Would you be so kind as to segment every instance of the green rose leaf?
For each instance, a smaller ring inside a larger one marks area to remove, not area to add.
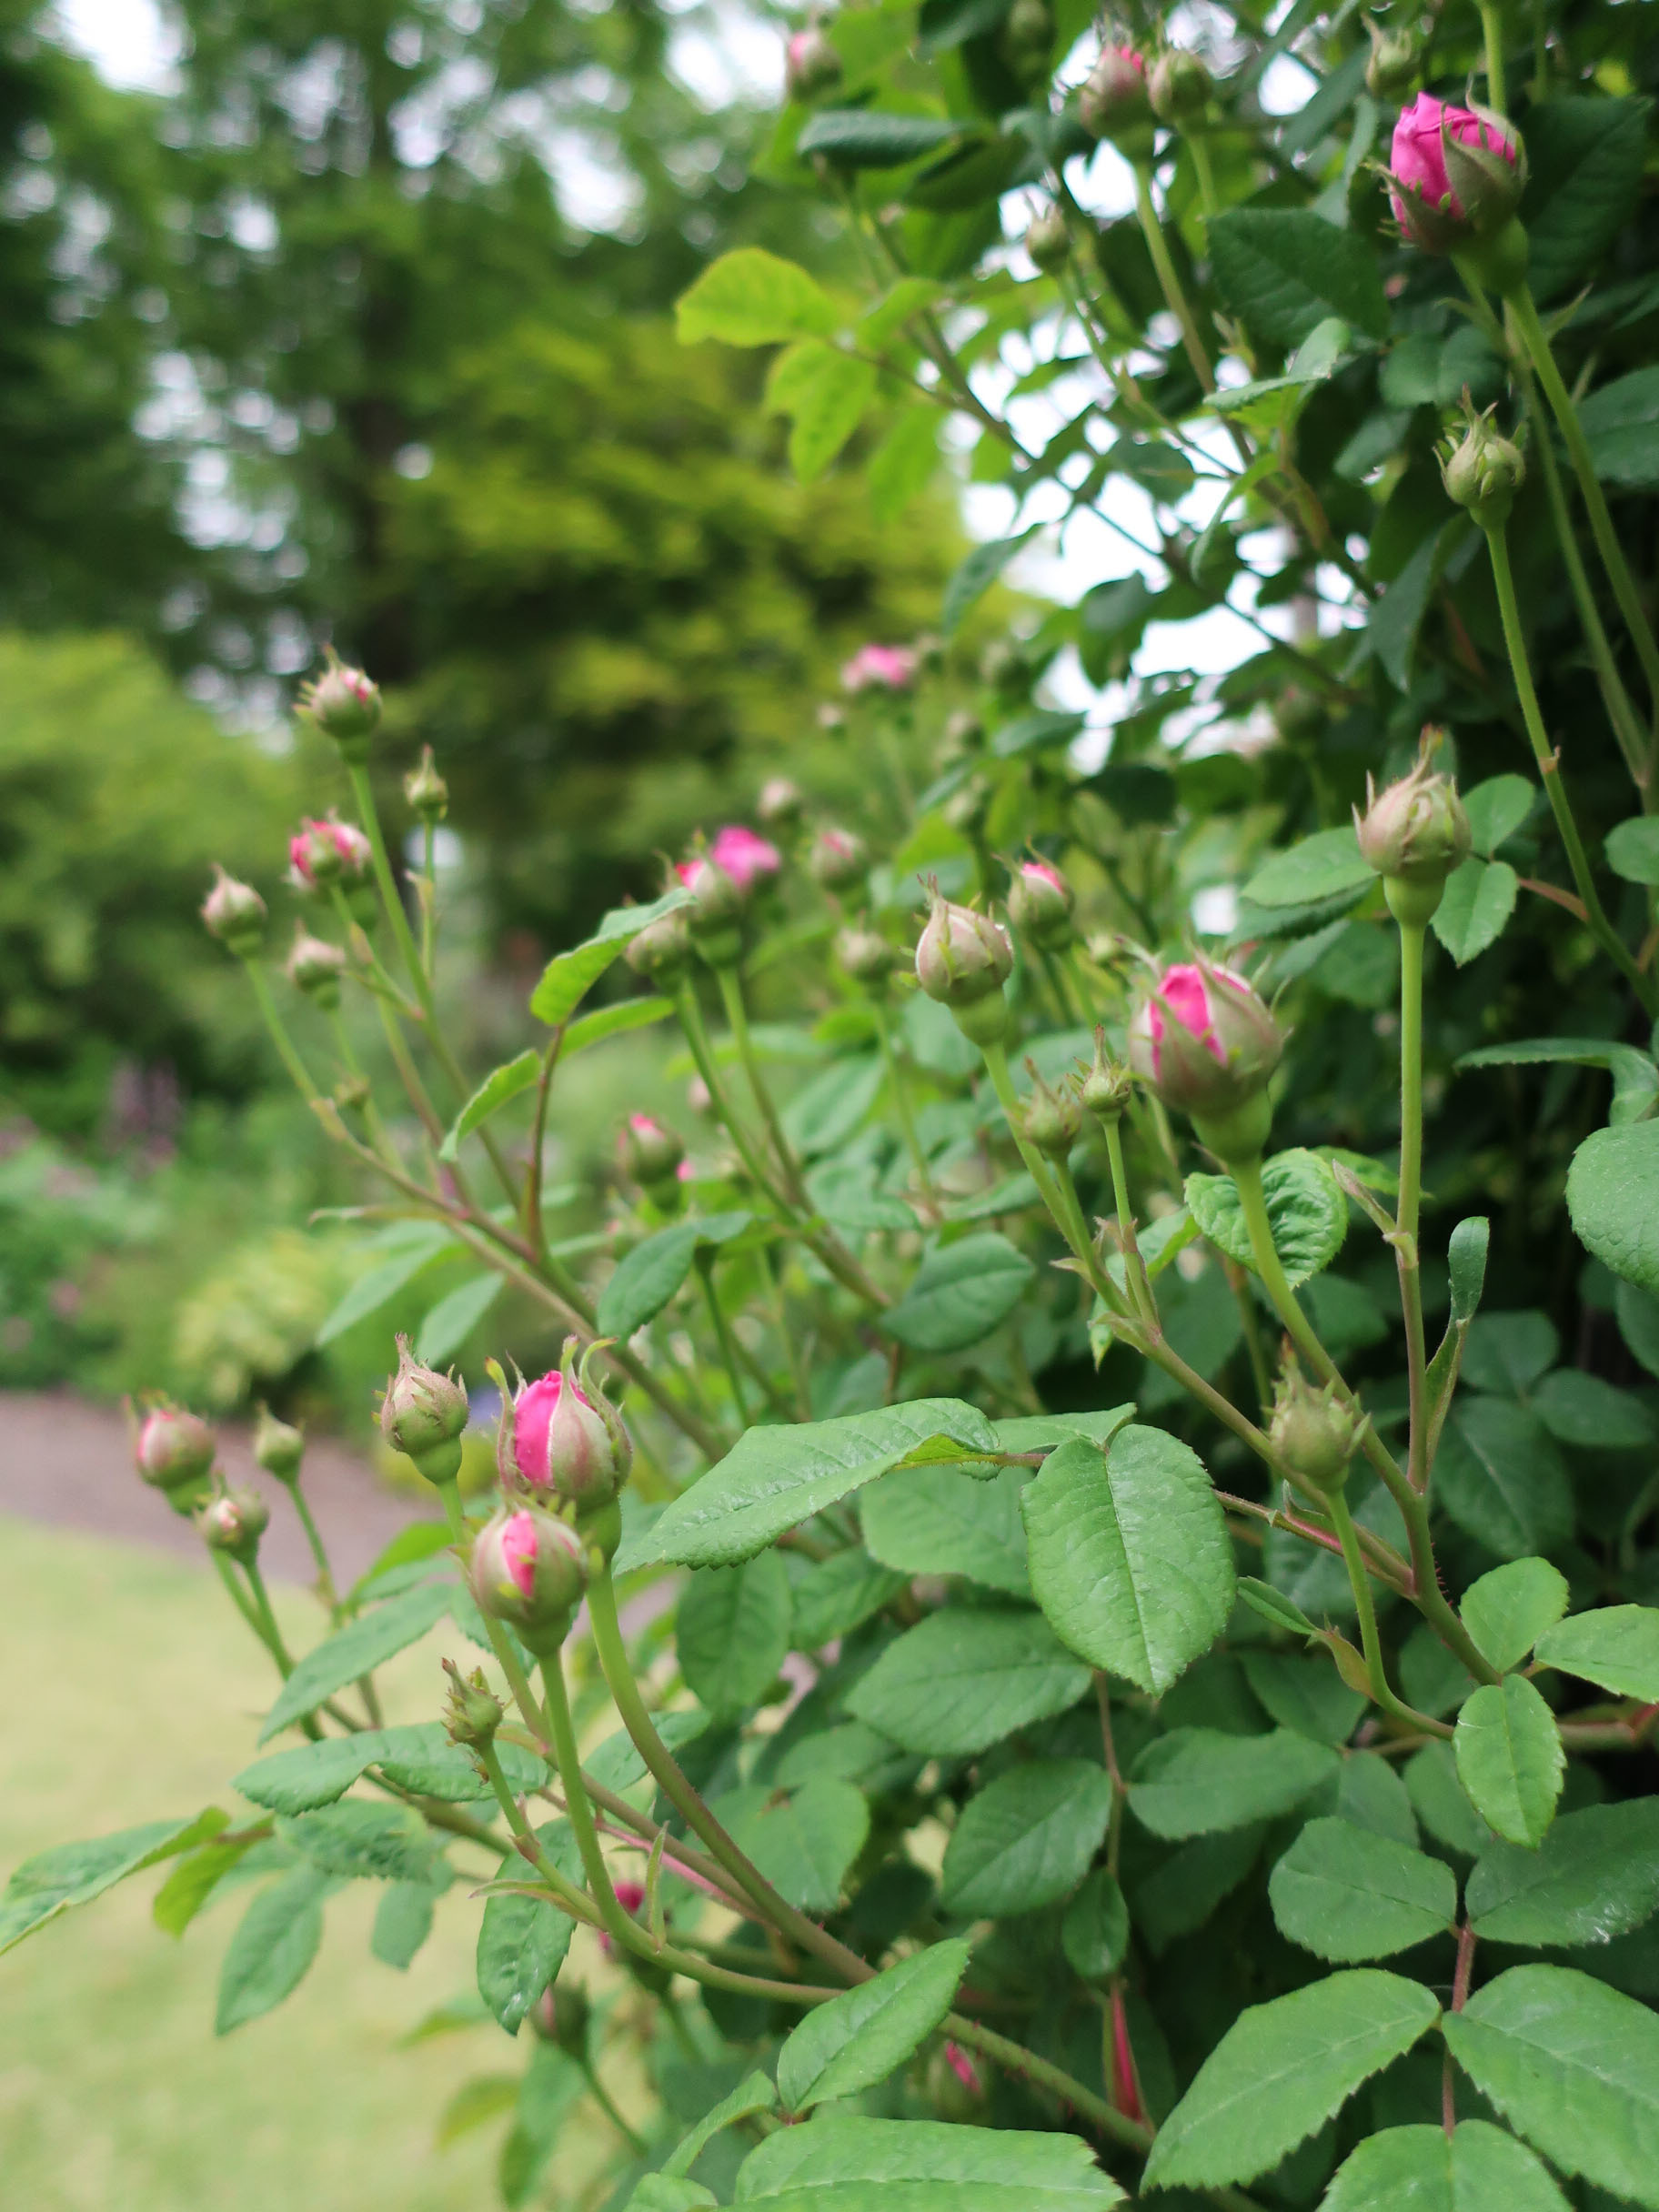
[[[1156,2136],[1144,2179],[1151,2189],[1183,2184],[1200,2188],[1248,2180],[1275,2166],[1337,2110],[1362,2083],[1413,2047],[1440,2011],[1430,1991],[1397,1976],[1370,1968],[1341,1972],[1272,2002],[1247,2008],[1228,2031]]]
[[[645,906],[627,906],[608,911],[594,934],[580,946],[555,956],[548,964],[529,1000],[531,1015],[551,1028],[566,1023],[585,994],[641,930],[659,919],[690,903],[690,892],[680,885]]]
[[[146,1824],[94,1840],[57,1846],[22,1862],[0,1895],[0,1954],[67,1910],[91,1901],[125,1878],[214,1837],[227,1825],[226,1815],[212,1808],[192,1818]]]
[[[948,2014],[969,1961],[970,1946],[963,1939],[939,1942],[812,2010],[789,2036],[778,2055],[778,2091],[787,2111],[798,2115],[826,2100],[850,2097],[882,2080],[910,2056]]]
[[[847,1710],[907,1750],[926,1755],[951,1756],[975,1755],[1021,1727],[1068,1709],[1090,1691],[1091,1673],[1063,1647],[1041,1614],[1027,1611],[980,1611],[952,1606],[935,1614],[890,1644],[848,1697]]]
[[[1503,1673],[1519,1664],[1541,1635],[1561,1620],[1570,1600],[1567,1582],[1558,1570],[1543,1559],[1523,1558],[1492,1571],[1478,1579],[1465,1593],[1460,1609],[1463,1623],[1480,1650],[1494,1668]]]
[[[1500,1558],[1514,1560],[1547,1551],[1567,1542],[1574,1521],[1569,1474],[1558,1448],[1531,1409],[1493,1397],[1475,1397],[1458,1404],[1443,1433],[1434,1473],[1438,1500],[1451,1518]]]
[[[1270,1880],[1270,1898],[1275,1920],[1286,1937],[1330,1962],[1347,1963],[1386,1956],[1427,1939],[1453,1925],[1457,1911],[1457,1881],[1443,1862],[1337,1817],[1311,1820],[1275,1866]]]
[[[1111,1671],[1157,1696],[1223,1631],[1236,1588],[1232,1547],[1220,1503],[1195,1453],[1162,1431],[1131,1424],[1119,1432],[1105,1453],[1081,1438],[1061,1444],[1025,1489],[1022,1503],[1033,1592],[1059,1638],[1092,1665]]]
[[[1090,2147],[1074,2136],[826,2114],[771,2135],[749,2155],[739,2175],[735,2202],[761,2204],[769,2212],[870,2212],[883,2203],[902,2204],[903,2212],[1084,2212],[1126,2201],[1119,2185],[1100,2168]]]
[[[1292,1288],[1331,1265],[1341,1248],[1349,1224],[1348,1202],[1327,1161],[1312,1151],[1299,1148],[1275,1154],[1262,1164],[1262,1183],[1274,1244]],[[1204,1234],[1234,1262],[1256,1272],[1253,1255],[1235,1183],[1229,1175],[1189,1174],[1185,1185],[1186,1202]]]
[[[790,1645],[791,1602],[789,1576],[778,1552],[766,1551],[739,1567],[700,1569],[691,1575],[680,1597],[677,1616],[679,1660],[688,1686],[712,1714],[735,1714],[762,1699],[776,1679]]]
[[[976,1480],[950,1468],[926,1467],[902,1470],[884,1477],[862,1493],[859,1511],[867,1549],[881,1564],[907,1574],[955,1574],[1018,1598],[1031,1595],[1021,1501],[1030,1471],[1020,1467],[1003,1469],[988,1481]]]
[[[1181,1838],[1232,1829],[1289,1812],[1339,1772],[1341,1762],[1337,1752],[1283,1728],[1263,1736],[1239,1736],[1207,1728],[1178,1728],[1150,1744],[1136,1762],[1130,1777],[1129,1805],[1143,1827],[1161,1838]]]
[[[1436,937],[1459,967],[1465,964],[1494,943],[1513,914],[1518,895],[1519,879],[1508,862],[1471,856],[1462,862],[1446,882],[1443,899],[1430,923]]]
[[[1389,315],[1375,254],[1356,232],[1339,228],[1308,209],[1233,208],[1224,212],[1208,226],[1209,245],[1217,283],[1228,308],[1262,339],[1286,348],[1295,347],[1328,317],[1338,317],[1379,341],[1388,335]]]
[[[942,1866],[941,1901],[947,1910],[967,1917],[999,1916],[1036,1910],[1070,1894],[1081,1881],[1103,1839],[1111,1815],[1112,1793],[1110,1778],[1100,1765],[1079,1758],[1028,1761],[996,1777],[969,1801],[951,1833]]]
[[[770,1784],[751,1784],[714,1800],[711,1809],[738,1844],[787,1902],[806,1912],[825,1915],[835,1910],[840,1899],[844,1877],[868,1839],[870,1811],[863,1795],[846,1780],[820,1774],[781,1800]]]
[[[476,1969],[478,1993],[508,2035],[515,2036],[527,2014],[555,1978],[568,1953],[576,1925],[570,1917],[542,1899],[512,1893],[487,1894],[477,1943]],[[576,1883],[582,1881],[579,1855],[567,1821],[548,1822],[537,1834],[556,1866]]]
[[[216,2034],[223,2036],[273,2009],[296,1988],[314,1961],[323,1933],[322,1903],[338,1884],[313,1864],[296,1866],[256,1895],[232,1937],[222,1963],[215,2021]]]
[[[1335,2175],[1321,2204],[1321,2212],[1398,2212],[1408,2205],[1413,2212],[1570,2212],[1568,2203],[1536,2157],[1513,2137],[1487,2123],[1473,2119],[1458,2124],[1450,2138],[1439,2126],[1421,2125],[1389,2128],[1361,2144]]]
[[[1538,1638],[1534,1654],[1539,1662],[1594,1683],[1618,1695],[1659,1702],[1659,1610],[1633,1604],[1598,1608],[1566,1619]]]
[[[1659,1294],[1659,1121],[1648,1121],[1596,1131],[1577,1148],[1569,1170],[1566,1195],[1572,1225],[1583,1244],[1615,1274],[1651,1294]]]
[[[1646,2006],[1580,1972],[1534,1964],[1513,1968],[1476,1993],[1461,2014],[1446,2016],[1442,2027],[1454,2059],[1510,2125],[1563,2171],[1646,2207],[1659,2207],[1659,2022]]]
[[[1254,905],[1270,907],[1310,905],[1368,885],[1376,879],[1362,853],[1352,824],[1317,832],[1267,860],[1245,884],[1242,897]]]
[[[359,1679],[426,1634],[450,1608],[452,1590],[445,1584],[422,1584],[370,1609],[306,1654],[298,1662],[266,1717],[256,1740],[261,1744],[316,1709],[322,1702]]]
[[[1467,1881],[1466,1908],[1477,1936],[1532,1947],[1603,1945],[1644,1925],[1659,1906],[1659,1800],[1649,1797],[1583,1808],[1557,1818],[1535,1851],[1502,1842],[1483,1853]]]
[[[1523,1676],[1508,1675],[1501,1684],[1482,1687],[1466,1700],[1457,1718],[1453,1748],[1459,1779],[1476,1809],[1499,1836],[1533,1849],[1541,1842],[1552,1819],[1564,1775],[1564,1754],[1553,1714],[1533,1684]]]
[[[961,1351],[983,1340],[1015,1311],[1036,1273],[1031,1261],[1001,1234],[989,1231],[934,1248],[926,1257],[900,1300],[882,1316],[882,1327],[905,1346],[920,1353],[940,1354]]]
[[[759,248],[745,246],[722,256],[710,265],[677,303],[677,325],[679,342],[689,345],[708,338],[739,347],[768,345],[806,337],[826,337],[835,333],[840,318],[833,302],[804,268]]]

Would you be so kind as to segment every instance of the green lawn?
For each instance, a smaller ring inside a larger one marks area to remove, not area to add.
[[[24,2212],[189,2212],[230,2205],[241,2212],[489,2212],[501,2120],[437,2150],[435,2123],[458,2083],[479,2073],[518,2071],[526,2058],[489,2023],[399,2051],[397,2039],[429,2009],[470,1988],[478,1906],[458,1884],[441,1904],[434,1934],[406,1975],[379,1965],[367,1951],[376,1885],[360,1883],[329,1903],[326,1945],[309,1976],[279,2009],[218,2041],[211,2031],[218,1963],[246,1890],[202,1914],[179,1942],[156,1930],[149,1904],[166,1869],[148,1873],[50,1925],[0,1961],[0,2200]],[[217,1804],[236,1810],[225,1784],[252,1757],[256,1719],[275,1691],[270,1669],[206,1568],[0,1518],[0,1875],[40,1848]],[[467,1649],[448,1626],[384,1671],[388,1719],[435,1718],[442,1688],[438,1654]],[[538,2203],[575,2205],[601,2140],[564,2140]],[[294,1642],[316,1639],[317,1608],[302,1592],[277,1593],[276,1606]]]

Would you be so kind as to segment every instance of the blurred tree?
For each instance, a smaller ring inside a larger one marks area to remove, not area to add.
[[[172,527],[172,473],[156,449],[135,435],[134,417],[146,396],[156,321],[166,306],[156,286],[159,180],[155,141],[135,123],[132,100],[105,85],[89,65],[45,41],[33,27],[37,0],[0,0],[0,623],[153,622],[159,599],[187,557]]]

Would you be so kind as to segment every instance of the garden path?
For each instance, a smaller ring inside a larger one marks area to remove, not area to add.
[[[200,1557],[200,1539],[190,1525],[168,1511],[159,1495],[140,1483],[134,1473],[125,1420],[119,1410],[63,1392],[0,1393],[0,1514],[10,1513],[160,1547],[189,1558]],[[429,1510],[426,1501],[385,1484],[366,1460],[335,1440],[319,1438],[307,1446],[306,1492],[342,1584],[356,1578],[402,1525]],[[253,1482],[272,1501],[272,1521],[261,1548],[261,1563],[272,1577],[309,1584],[313,1570],[302,1532],[277,1483],[253,1466],[250,1427],[226,1423],[219,1427],[223,1463],[233,1482]]]

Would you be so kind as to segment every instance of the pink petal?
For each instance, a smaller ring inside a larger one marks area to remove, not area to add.
[[[524,1596],[528,1598],[533,1596],[537,1557],[537,1537],[534,1521],[528,1512],[521,1511],[510,1516],[503,1529],[500,1542],[503,1560],[508,1573]]]

